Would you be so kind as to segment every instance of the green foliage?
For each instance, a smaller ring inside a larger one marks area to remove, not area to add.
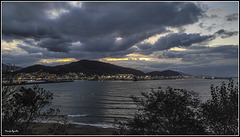
[[[180,135],[189,135],[193,134],[198,135],[206,134],[231,135],[238,135],[238,86],[234,86],[234,82],[231,80],[227,86],[223,81],[221,87],[211,85],[211,93],[212,99],[211,99],[204,103],[201,102],[196,93],[192,91],[188,91],[184,89],[175,89],[168,87],[165,91],[160,88],[157,90],[152,89],[152,91],[148,93],[142,93],[143,97],[132,97],[134,102],[138,105],[138,110],[133,119],[123,122],[116,121],[120,126],[121,131],[120,134],[150,135],[154,135],[158,134],[161,135],[165,134]]]
[[[132,120],[130,120],[126,123],[121,123],[121,128],[122,134],[139,134],[143,135],[172,134],[204,134],[204,128],[200,119],[198,112],[200,101],[197,96],[196,93],[182,89],[175,89],[168,87],[165,91],[160,88],[156,91],[154,89],[149,93],[142,93],[144,98],[132,97],[134,101],[138,106],[138,112]]]
[[[202,104],[202,111],[205,123],[208,130],[211,134],[224,134],[222,135],[238,134],[238,86],[234,86],[234,85],[233,81],[230,81],[227,87],[223,81],[221,87],[215,86],[211,85],[211,91],[212,99],[207,101],[207,102]]]
[[[42,88],[38,87],[38,85],[35,85],[31,88],[22,87],[14,86],[4,86],[2,90],[2,119],[3,131],[16,130],[17,130],[19,134],[31,134],[32,129],[29,129],[30,123],[33,128],[32,124],[40,122],[44,120],[47,121],[58,113],[59,113],[59,109],[54,109],[49,107],[53,98],[53,94],[51,92],[47,91]]]

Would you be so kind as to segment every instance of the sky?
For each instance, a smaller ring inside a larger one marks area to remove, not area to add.
[[[25,67],[37,64],[52,66],[66,64],[84,59],[95,60],[140,70],[144,72],[169,70],[173,70],[195,75],[228,76],[238,76],[239,22],[238,2],[231,1],[211,2],[200,1],[190,2],[185,1],[181,2],[176,1],[156,2],[81,2],[72,1],[60,2],[42,2],[2,2],[2,34],[1,41],[2,63],[10,63],[21,67]]]

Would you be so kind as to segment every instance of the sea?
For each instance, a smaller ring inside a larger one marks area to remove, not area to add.
[[[67,122],[72,124],[76,124],[80,126],[86,125],[103,127],[107,128],[116,126],[114,121],[116,120],[124,122],[134,117],[134,115],[137,111],[137,107],[130,96],[141,97],[141,92],[149,92],[153,89],[157,90],[158,87],[160,87],[164,90],[169,86],[173,88],[182,89],[186,89],[190,91],[194,91],[198,93],[200,99],[204,102],[211,98],[210,87],[212,83],[215,86],[221,86],[222,82],[228,83],[229,81],[226,79],[201,79],[197,78],[193,79],[154,80],[134,81],[115,80],[111,81],[96,81],[78,80],[74,80],[74,82],[56,83],[39,84],[39,87],[44,88],[44,89],[53,93],[53,98],[52,102],[51,107],[60,109],[59,115],[63,115],[67,117]],[[235,86],[239,79],[234,79]],[[31,87],[31,84],[26,86]]]

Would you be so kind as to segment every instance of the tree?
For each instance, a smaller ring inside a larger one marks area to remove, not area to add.
[[[186,134],[205,134],[205,132],[201,118],[199,113],[200,104],[200,100],[195,92],[191,91],[188,91],[184,89],[174,89],[169,86],[166,90],[162,90],[160,86],[156,92],[153,88],[149,93],[142,92],[143,98],[137,97],[132,97],[134,102],[136,102],[138,107],[138,113],[135,114],[134,118],[125,122],[119,122],[122,134],[139,134],[144,135],[149,134],[147,135],[166,134],[177,134],[181,135]]]
[[[158,134],[176,134],[180,135],[185,134],[199,134],[197,135],[206,134],[231,135],[237,135],[238,133],[238,83],[235,87],[232,79],[227,86],[223,81],[221,87],[211,85],[211,94],[212,98],[206,102],[202,103],[194,91],[188,91],[184,89],[175,89],[168,87],[165,91],[160,88],[156,91],[153,88],[152,91],[148,93],[142,93],[143,97],[132,97],[134,101],[138,105],[138,110],[133,119],[129,120],[126,122],[117,122],[120,124],[121,134],[140,134],[142,135],[147,134],[151,135]]]
[[[31,130],[32,131],[29,127],[33,125],[34,123],[38,123],[44,120],[46,121],[56,115],[59,111],[58,109],[54,109],[48,106],[51,104],[53,98],[53,94],[51,92],[47,91],[42,88],[38,87],[38,85],[35,85],[31,88],[22,87],[16,86],[3,86],[2,91],[2,119],[3,131],[16,130],[17,130],[19,134],[31,134]]]
[[[231,80],[228,85],[227,87],[224,81],[220,87],[212,85],[211,86],[211,93],[212,99],[208,100],[207,102],[202,104],[202,110],[204,121],[205,124],[209,133],[214,134],[233,135],[237,135],[238,133],[238,86],[234,86],[234,84],[233,80]]]

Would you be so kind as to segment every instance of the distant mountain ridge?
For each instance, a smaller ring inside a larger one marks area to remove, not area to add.
[[[40,72],[38,71],[46,72],[54,74],[63,74],[71,72],[80,72],[89,75],[106,75],[125,74],[131,74],[139,76],[147,75],[154,76],[181,76],[181,74],[176,71],[169,70],[161,71],[155,71],[147,73],[142,72],[142,71],[130,68],[123,67],[115,65],[108,63],[98,61],[88,60],[79,60],[81,61],[73,62],[68,64],[55,66],[51,67],[52,66],[36,65],[30,66],[22,69],[16,72],[17,73],[26,72],[24,73]]]
[[[182,74],[178,73],[180,72],[169,70],[165,70],[163,71],[155,71],[147,73],[146,74],[146,75],[153,76],[182,76]]]
[[[89,75],[93,74],[100,75],[105,75],[124,74],[129,74],[140,75],[144,75],[144,73],[142,71],[134,69],[117,66],[112,64],[98,61],[86,60],[79,60],[81,61],[73,62],[68,64],[55,66],[53,67],[41,65],[36,65],[25,68],[19,71],[16,72],[19,73],[24,72],[28,73],[40,71],[47,72],[55,74],[64,74],[70,72],[80,72]]]
[[[194,76],[191,74],[181,72],[177,72],[179,73],[183,76]]]
[[[18,70],[22,69],[22,67],[16,66],[9,63],[2,63],[2,72],[14,71],[18,71]]]

